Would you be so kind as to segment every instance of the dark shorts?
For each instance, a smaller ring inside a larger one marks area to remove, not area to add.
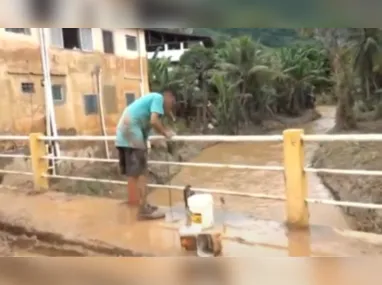
[[[145,174],[147,167],[147,149],[141,149],[125,147],[117,147],[118,150],[119,160],[120,173],[129,177],[138,177]]]

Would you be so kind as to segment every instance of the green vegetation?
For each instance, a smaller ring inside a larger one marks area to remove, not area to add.
[[[194,33],[206,35],[210,36],[214,38],[222,38],[235,37],[248,36],[266,46],[273,47],[280,47],[293,44],[303,39],[295,29],[269,28],[195,28]],[[304,39],[305,41],[308,39]]]
[[[262,120],[282,115],[296,117],[303,114],[306,109],[314,108],[314,99],[320,103],[337,104],[336,126],[340,129],[350,129],[356,127],[356,119],[366,113],[372,112],[374,119],[382,114],[380,95],[382,82],[379,78],[382,71],[380,63],[382,59],[379,45],[381,31],[377,29],[303,29],[293,32],[287,29],[262,29],[285,34],[296,39],[278,48],[272,48],[254,40],[255,32],[248,36],[226,37],[227,32],[241,34],[243,30],[261,30],[259,29],[214,29],[214,33],[223,30],[216,38],[215,48],[209,49],[200,46],[194,47],[183,55],[178,65],[171,68],[170,59],[153,58],[149,63],[151,89],[156,92],[165,86],[170,85],[178,91],[178,99],[181,103],[179,114],[189,123],[196,120],[205,129],[208,124],[212,123],[219,128],[222,133],[236,134],[241,128],[250,124],[261,124]]]

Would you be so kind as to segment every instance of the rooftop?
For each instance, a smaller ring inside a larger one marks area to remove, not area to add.
[[[208,47],[212,47],[213,45],[213,40],[211,37],[203,35],[185,33],[171,30],[164,28],[146,28],[144,29],[146,33],[146,34],[150,34],[151,37],[157,37],[163,39],[165,42],[170,41],[202,41],[205,46]],[[150,44],[150,42],[147,43]]]

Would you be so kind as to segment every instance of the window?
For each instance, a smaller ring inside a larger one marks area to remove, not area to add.
[[[118,113],[118,108],[116,92],[116,87],[112,85],[107,85],[103,86],[103,105],[105,108],[106,115],[107,114],[113,114]]]
[[[5,31],[15,33],[23,34],[27,35],[31,35],[31,31],[30,28],[5,28]]]
[[[168,46],[168,50],[180,50],[181,48],[181,44],[179,43],[169,43]]]
[[[63,38],[63,42],[64,48],[69,49],[80,49],[81,47],[80,39],[79,30],[75,28],[63,28],[62,31]]]
[[[27,93],[30,94],[35,93],[34,83],[30,82],[22,82],[21,85],[21,89],[23,93]]]
[[[93,51],[93,46],[92,29],[90,28],[82,28],[78,30],[80,30],[80,34],[81,48],[83,51]]]
[[[104,51],[105,53],[114,54],[114,46],[113,33],[110,31],[102,30],[103,44]]]
[[[137,49],[137,38],[133,36],[126,35],[126,46],[127,50],[136,51]]]
[[[164,51],[165,48],[163,44],[158,44],[160,45],[151,45],[147,46],[147,51],[149,52]]]
[[[58,84],[54,84],[53,86],[52,84],[52,92],[53,102],[56,103],[63,103],[65,100],[64,92],[64,88],[63,86]]]
[[[126,93],[125,96],[126,104],[127,106],[134,102],[135,100],[135,94],[133,93]]]
[[[63,48],[64,47],[63,36],[62,28],[50,28],[51,45],[55,46]]]
[[[85,51],[93,51],[93,47],[92,30],[91,28],[50,28],[51,37],[51,41],[52,45],[63,48],[68,49],[79,49]]]
[[[85,115],[90,115],[99,113],[98,112],[98,104],[97,95],[95,94],[86,94],[85,96],[84,94],[84,99]]]

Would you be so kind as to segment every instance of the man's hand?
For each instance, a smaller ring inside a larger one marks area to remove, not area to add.
[[[151,147],[154,149],[162,148],[166,148],[167,146],[166,141],[162,140],[156,140],[151,142]]]
[[[163,125],[160,119],[160,118],[159,114],[156,113],[152,113],[151,115],[150,122],[151,126],[157,133],[166,137],[167,131],[167,130]]]
[[[172,137],[176,135],[174,131],[170,130],[167,130],[165,133],[165,135],[166,139],[170,140]]]

